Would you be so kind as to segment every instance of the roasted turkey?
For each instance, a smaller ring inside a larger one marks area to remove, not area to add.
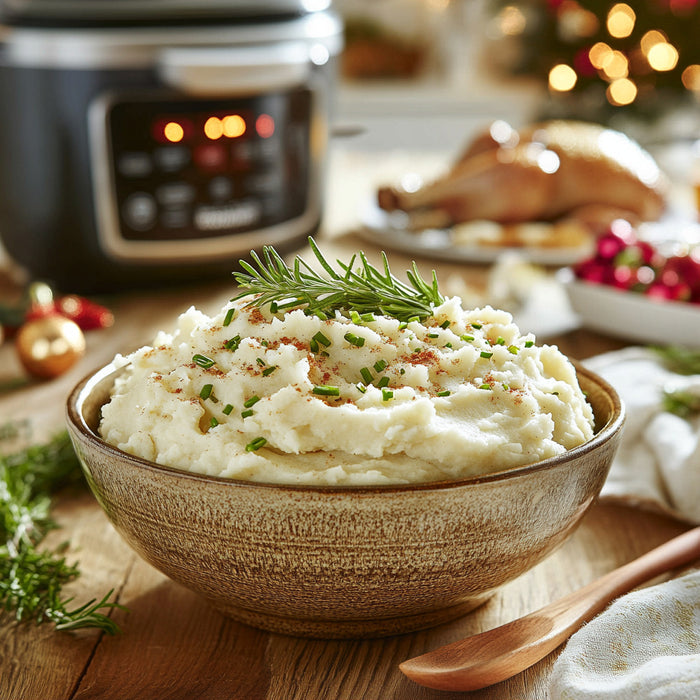
[[[445,175],[412,191],[390,186],[378,189],[378,205],[386,211],[401,210],[407,212],[415,228],[430,226],[445,226],[477,220],[489,220],[505,224],[575,218],[593,228],[603,227],[613,219],[625,218],[634,223],[659,219],[666,206],[666,178],[651,155],[623,133],[596,124],[566,120],[540,122],[517,131],[502,121],[494,122],[488,130],[474,139]]]

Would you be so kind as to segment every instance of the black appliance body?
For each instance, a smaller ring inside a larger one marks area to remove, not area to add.
[[[281,251],[294,249],[317,231],[322,215],[324,173],[337,68],[335,59],[342,47],[342,21],[322,2],[240,3],[231,2],[189,3],[190,13],[183,16],[181,3],[145,0],[136,11],[133,0],[26,2],[6,3],[0,34],[0,237],[8,254],[33,278],[43,279],[60,289],[80,293],[114,291],[230,274],[239,259],[269,243]]]

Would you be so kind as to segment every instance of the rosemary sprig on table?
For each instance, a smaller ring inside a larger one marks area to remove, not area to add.
[[[678,374],[685,375],[700,374],[700,351],[678,346],[666,346],[658,347],[654,346],[650,348],[660,357],[667,369]]]
[[[348,263],[336,260],[340,270],[336,270],[324,257],[312,237],[308,239],[311,249],[327,276],[323,276],[311,268],[304,260],[296,256],[291,269],[272,246],[264,246],[261,259],[255,252],[251,253],[254,265],[241,259],[240,264],[245,272],[234,272],[234,278],[243,290],[233,300],[239,299],[251,294],[255,296],[249,304],[259,307],[270,305],[273,312],[302,307],[309,313],[325,318],[333,316],[336,311],[347,315],[352,311],[360,315],[376,313],[396,318],[400,321],[423,320],[432,315],[434,307],[445,301],[439,291],[435,271],[429,284],[422,278],[415,263],[406,273],[410,286],[402,282],[391,273],[386,255],[382,252],[383,270],[378,269],[369,263],[363,252],[353,255]]]
[[[676,346],[651,347],[660,358],[667,369],[677,374],[684,375],[700,374],[700,351]],[[686,419],[700,411],[700,395],[687,389],[664,389],[662,398],[664,410]]]
[[[50,514],[51,494],[62,486],[80,479],[79,465],[67,434],[61,433],[45,445],[35,445],[9,456],[0,456],[0,611],[12,612],[18,621],[32,620],[37,623],[52,622],[58,630],[73,630],[86,627],[97,628],[113,635],[120,630],[115,622],[102,611],[119,605],[108,601],[111,591],[99,601],[93,600],[79,607],[68,609],[71,599],[61,598],[62,587],[79,576],[78,566],[68,564],[63,556],[66,544],[54,550],[41,549],[39,545],[49,531],[55,528],[56,524]]]

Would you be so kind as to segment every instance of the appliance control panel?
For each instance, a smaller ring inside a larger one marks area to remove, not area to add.
[[[246,97],[219,99],[126,100],[113,102],[106,115],[113,209],[120,237],[126,241],[168,241],[212,238],[268,228],[302,216],[307,206],[310,190],[311,92],[303,87],[290,91]]]

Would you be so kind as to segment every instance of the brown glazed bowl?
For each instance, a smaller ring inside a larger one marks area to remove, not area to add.
[[[576,370],[594,410],[597,434],[588,442],[559,456],[520,468],[463,480],[412,485],[367,487],[283,486],[218,478],[170,469],[125,453],[104,442],[96,433],[101,407],[107,400],[116,372],[111,364],[81,382],[71,393],[67,407],[68,428],[91,489],[113,525],[137,553],[171,579],[200,594],[224,614],[249,625],[291,635],[330,638],[374,637],[414,631],[449,621],[478,606],[504,584],[538,564],[572,533],[603,486],[620,436],[624,409],[610,385],[582,367]]]

